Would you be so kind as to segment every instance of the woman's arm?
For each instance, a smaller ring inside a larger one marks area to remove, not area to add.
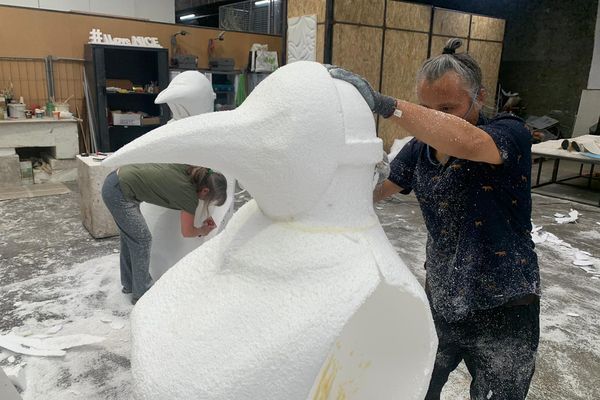
[[[502,164],[502,159],[498,149],[491,136],[481,129],[463,119],[453,115],[434,110],[402,100],[396,100],[396,108],[402,112],[400,118],[394,115],[390,119],[413,135],[419,140],[431,146],[440,152],[457,158],[493,164]]]
[[[181,211],[180,221],[181,223],[181,232],[184,237],[192,237],[205,236],[209,234],[217,226],[211,216],[205,220],[200,228],[194,227],[194,222],[195,216],[185,211]]]

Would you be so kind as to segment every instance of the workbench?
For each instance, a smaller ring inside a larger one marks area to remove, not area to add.
[[[78,152],[78,136],[77,119],[55,119],[46,118],[16,119],[0,120],[0,149],[11,149],[27,147],[49,147],[53,157],[57,159],[73,159]]]
[[[592,190],[592,184],[594,180],[600,180],[600,178],[594,176],[594,170],[596,165],[600,165],[600,156],[597,158],[587,156],[579,152],[565,150],[561,148],[562,139],[543,142],[532,146],[532,158],[538,160],[538,168],[535,181],[532,185],[532,189],[534,189],[554,184],[566,185],[579,188],[583,186],[571,183],[572,180],[583,178],[587,180],[587,189]],[[580,164],[579,173],[575,175],[564,178],[558,179],[561,160],[573,161]],[[547,161],[552,161],[553,163],[551,179],[546,182],[540,182],[541,178],[543,165]],[[578,142],[584,142],[591,139],[596,140],[600,143],[600,136],[584,135],[574,139]],[[598,201],[593,203],[579,201],[583,203],[600,206],[600,192],[598,192]],[[545,195],[552,196],[551,194],[544,193]],[[587,168],[587,174],[583,171]]]

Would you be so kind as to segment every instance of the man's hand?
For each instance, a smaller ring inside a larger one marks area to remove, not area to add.
[[[383,95],[372,88],[368,81],[361,76],[334,65],[325,64],[325,66],[333,78],[343,80],[355,86],[367,103],[372,111],[386,118],[392,116],[396,108],[396,100],[395,98]]]

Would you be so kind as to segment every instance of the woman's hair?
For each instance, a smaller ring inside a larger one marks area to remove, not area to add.
[[[227,181],[224,175],[207,168],[195,166],[188,166],[186,172],[190,175],[192,183],[196,186],[197,193],[204,188],[208,188],[209,192],[204,200],[205,204],[205,211],[207,211],[209,204],[213,202],[219,207],[225,203],[227,196]]]
[[[455,53],[456,49],[462,46],[462,40],[457,38],[453,38],[448,40],[441,55],[432,57],[425,61],[421,67],[417,75],[417,82],[424,80],[431,82],[436,81],[449,71],[455,72],[463,81],[467,87],[467,90],[475,101],[481,89],[483,89],[482,78],[482,73],[478,64],[471,56],[466,53]]]

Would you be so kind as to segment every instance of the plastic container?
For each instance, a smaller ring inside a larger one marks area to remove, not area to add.
[[[54,103],[54,110],[56,111],[65,112],[69,112],[69,104],[67,103]]]
[[[25,119],[25,108],[26,108],[25,104],[19,103],[12,103],[8,105],[9,115],[10,117],[20,119]]]

